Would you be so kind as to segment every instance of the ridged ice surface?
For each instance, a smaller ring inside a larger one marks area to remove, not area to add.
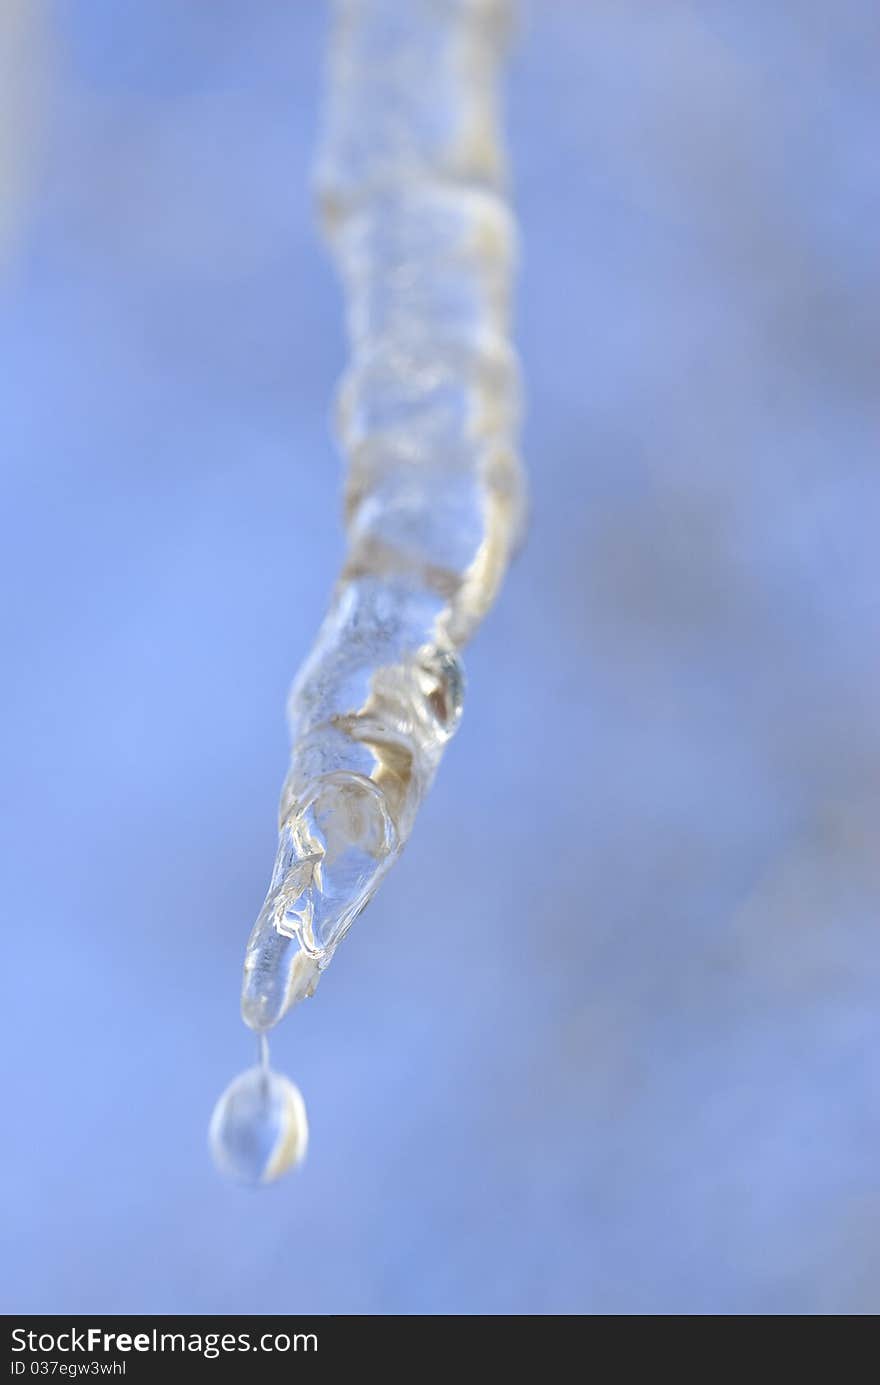
[[[324,138],[318,166],[319,199],[326,235],[344,288],[351,357],[338,393],[338,436],[346,461],[347,560],[314,647],[293,685],[289,705],[293,756],[281,798],[279,848],[270,887],[246,949],[242,1016],[257,1031],[269,1030],[294,1003],[311,993],[339,943],[400,852],[461,714],[465,682],[460,653],[494,599],[522,526],[523,495],[516,445],[519,402],[518,368],[510,337],[510,291],[516,236],[506,196],[496,92],[506,7],[493,0],[341,0],[336,4]]]

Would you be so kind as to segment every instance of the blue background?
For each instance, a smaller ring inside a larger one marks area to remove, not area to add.
[[[237,1015],[242,948],[268,878],[286,749],[283,698],[320,618],[342,550],[339,463],[328,436],[329,401],[345,357],[339,293],[314,228],[308,189],[327,17],[321,4],[8,0],[0,28],[4,139],[0,146],[0,270],[2,274],[4,946],[3,1310],[10,1312],[861,1313],[880,1309],[878,710],[880,579],[877,439],[878,9],[868,0],[710,3],[542,0],[526,12],[508,76],[508,128],[524,242],[518,327],[529,397],[525,449],[534,497],[530,541],[469,655],[466,716],[404,858],[340,952],[317,997],[279,1029],[272,1054],[304,1089],[313,1133],[307,1166],[272,1190],[252,1194],[219,1181],[205,1151],[213,1100],[254,1051]]]

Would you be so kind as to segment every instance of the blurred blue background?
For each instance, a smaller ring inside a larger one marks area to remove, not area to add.
[[[305,1091],[313,1141],[302,1173],[257,1195],[220,1182],[206,1155],[206,1123],[219,1090],[253,1058],[237,1009],[242,953],[273,857],[276,798],[286,763],[284,693],[319,621],[341,553],[340,463],[328,437],[329,401],[344,360],[340,297],[314,228],[308,187],[327,23],[322,3],[155,0],[143,5],[6,0],[0,13],[3,524],[4,991],[3,1307],[6,1312],[865,1313],[880,1309],[878,710],[880,584],[877,363],[880,17],[870,0],[711,3],[543,0],[526,9],[508,79],[508,126],[524,245],[518,327],[530,402],[525,442],[534,503],[530,541],[470,656],[466,717],[403,860],[346,943],[315,999],[277,1031],[273,1058]]]

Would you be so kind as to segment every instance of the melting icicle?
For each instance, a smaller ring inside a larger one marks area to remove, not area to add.
[[[515,253],[515,229],[505,195],[504,159],[498,135],[497,84],[507,0],[336,0],[325,132],[317,176],[324,227],[346,293],[351,359],[339,396],[338,432],[348,463],[346,491],[347,560],[313,649],[294,683],[289,704],[292,751],[280,807],[278,851],[270,887],[246,948],[241,1005],[244,1022],[262,1035],[315,989],[343,937],[370,900],[405,843],[463,709],[464,675],[460,652],[491,606],[521,531],[525,495],[517,449],[519,390],[517,362],[510,341],[510,284]],[[239,1078],[221,1098],[212,1125],[212,1141],[220,1166],[252,1181],[266,1181],[299,1158],[305,1127],[299,1095],[284,1079],[257,1067]]]

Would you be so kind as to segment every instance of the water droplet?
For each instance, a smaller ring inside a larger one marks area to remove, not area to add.
[[[253,1185],[271,1183],[304,1158],[308,1139],[308,1127],[304,1101],[298,1088],[284,1076],[258,1065],[239,1075],[222,1094],[213,1112],[209,1133],[210,1148],[217,1167],[224,1174],[238,1181]]]

